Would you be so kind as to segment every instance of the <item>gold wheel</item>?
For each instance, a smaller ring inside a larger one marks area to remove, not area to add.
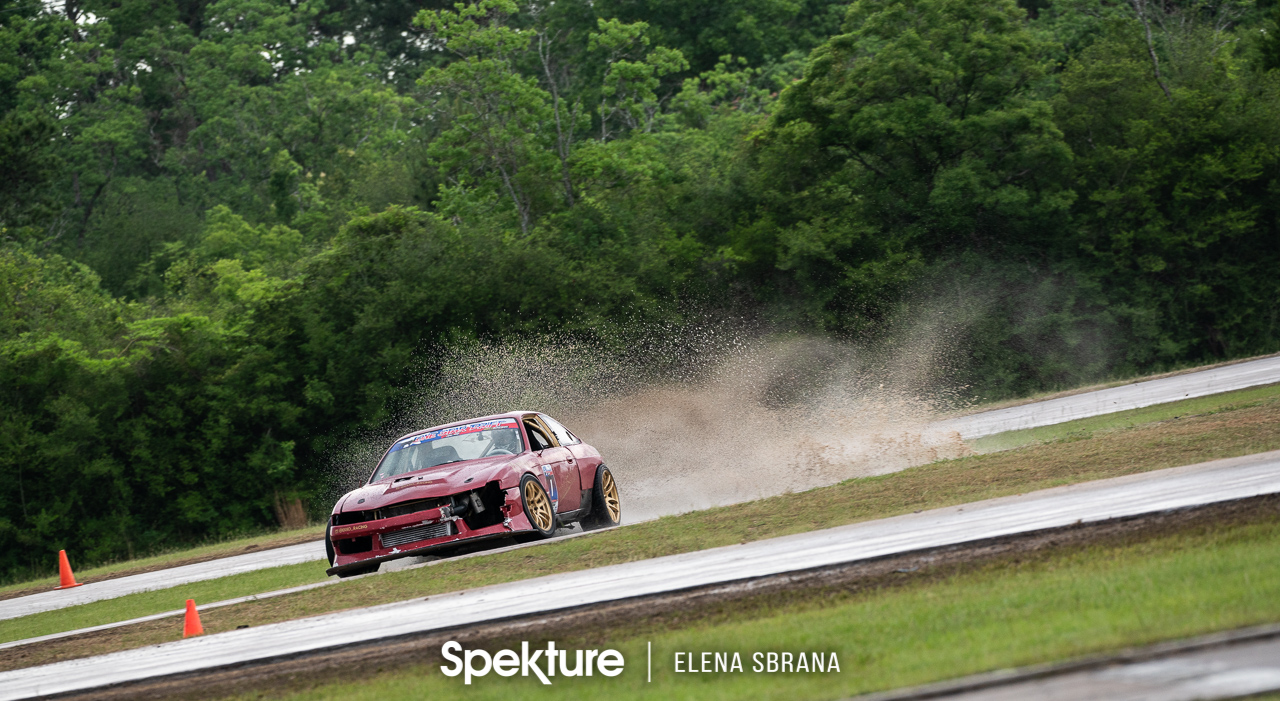
[[[608,470],[604,470],[602,476],[602,491],[606,508],[612,521],[616,523],[620,522],[621,511],[620,508],[620,500],[616,483],[611,474]]]
[[[554,519],[551,504],[545,492],[539,485],[535,478],[524,481],[523,494],[529,518],[538,529],[544,533],[549,532],[553,529]]]

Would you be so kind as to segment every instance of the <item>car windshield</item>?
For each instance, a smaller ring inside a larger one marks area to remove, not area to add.
[[[393,445],[378,467],[370,482],[375,482],[409,472],[460,461],[492,456],[517,454],[524,450],[516,419],[497,419],[444,428],[405,438]]]

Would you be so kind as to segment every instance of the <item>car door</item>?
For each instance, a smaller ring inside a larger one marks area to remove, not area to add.
[[[527,415],[524,419],[525,427],[530,439],[530,446],[538,457],[540,469],[543,473],[545,483],[557,513],[577,510],[580,506],[581,494],[572,465],[573,456],[566,448],[558,445],[553,433],[536,415]]]
[[[569,453],[566,461],[570,469],[570,479],[577,479],[580,489],[586,489],[592,487],[596,469],[600,462],[597,454],[583,445],[582,441],[556,420],[544,414],[538,414],[551,431],[558,444],[568,449]]]

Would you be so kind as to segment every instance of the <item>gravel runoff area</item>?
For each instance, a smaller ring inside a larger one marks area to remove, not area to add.
[[[0,674],[0,699],[89,690],[105,686],[306,654],[380,639],[427,634],[439,630],[759,578],[1090,523],[1280,493],[1280,450],[1263,454],[1074,485],[796,535],[570,573],[314,617]]]

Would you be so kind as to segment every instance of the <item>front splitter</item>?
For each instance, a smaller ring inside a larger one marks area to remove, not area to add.
[[[332,576],[345,572],[365,569],[375,564],[380,566],[382,563],[415,556],[420,556],[452,547],[463,546],[500,538],[512,537],[520,533],[532,531],[507,531],[505,532],[482,535],[414,548],[396,553],[376,557],[345,564],[332,566],[325,571],[328,576]]]

